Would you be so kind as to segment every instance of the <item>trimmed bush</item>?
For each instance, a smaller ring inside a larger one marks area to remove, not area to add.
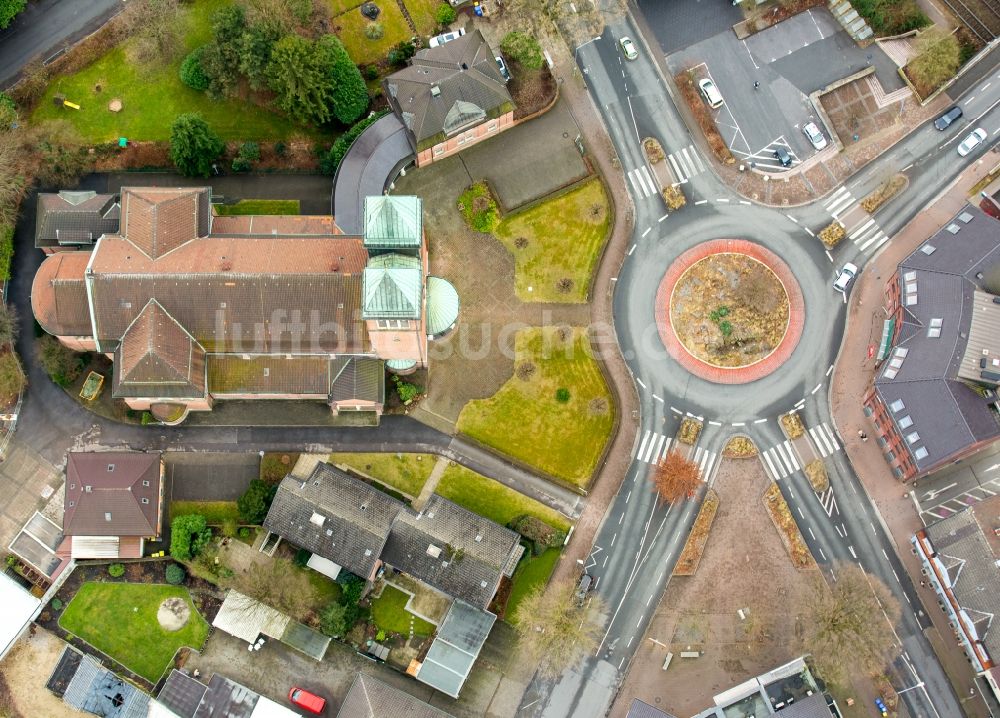
[[[247,490],[237,501],[237,506],[241,520],[251,524],[260,524],[266,516],[277,490],[277,485],[267,483],[258,479],[252,479]]]
[[[113,563],[108,566],[108,573],[111,577],[116,578],[122,577],[125,572],[125,566],[120,563]]]
[[[458,205],[469,227],[476,231],[483,233],[492,233],[500,223],[500,219],[498,207],[491,195],[485,182],[476,182],[460,195]]]
[[[544,57],[539,43],[534,37],[518,31],[509,32],[502,40],[500,47],[503,52],[523,66],[530,69],[541,69],[544,62]]]
[[[538,518],[530,515],[521,515],[510,522],[509,527],[536,546],[543,549],[561,547],[566,539],[565,532],[560,531]]]
[[[457,20],[457,11],[447,3],[443,3],[435,9],[435,19],[439,26],[444,26],[449,25]]]
[[[170,563],[165,570],[165,579],[169,585],[179,585],[183,584],[186,578],[186,572],[181,565],[174,563]]]
[[[189,87],[197,91],[206,91],[210,85],[210,79],[203,69],[201,62],[206,46],[203,45],[192,51],[183,61],[180,68],[179,75],[182,82]]]
[[[360,134],[372,124],[388,112],[382,111],[360,121],[355,124],[335,141],[326,156],[321,159],[321,171],[328,175],[334,175],[340,163],[346,155],[350,147]]]
[[[416,51],[416,47],[414,43],[410,41],[402,41],[392,48],[387,55],[388,62],[392,65],[398,66],[405,65],[414,55]]]
[[[207,526],[206,518],[199,514],[188,514],[174,518],[171,524],[171,536],[170,555],[177,560],[190,560],[199,554],[211,540],[211,531]]]

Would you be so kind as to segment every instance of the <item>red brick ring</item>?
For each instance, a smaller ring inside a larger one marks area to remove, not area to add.
[[[774,253],[760,245],[746,240],[730,239],[719,239],[703,243],[685,252],[671,264],[660,283],[656,297],[655,316],[659,335],[670,356],[691,374],[708,381],[723,384],[743,384],[758,380],[770,374],[789,358],[800,340],[804,321],[804,302],[798,283],[788,265]],[[762,263],[770,269],[780,281],[788,297],[789,307],[788,327],[781,341],[770,354],[749,365],[731,368],[715,366],[695,357],[682,344],[674,331],[670,318],[670,299],[676,283],[692,265],[708,256],[726,253],[743,254]]]

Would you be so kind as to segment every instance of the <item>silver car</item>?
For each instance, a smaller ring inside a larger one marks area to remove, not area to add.
[[[809,122],[803,126],[803,131],[806,136],[814,148],[818,151],[824,149],[827,145],[827,140],[821,131],[815,123]]]
[[[622,37],[620,40],[620,46],[625,57],[629,60],[635,60],[638,56],[638,52],[633,41],[628,37]]]
[[[969,154],[987,138],[987,134],[985,130],[981,128],[976,128],[959,144],[957,150],[959,155],[963,157]]]
[[[856,277],[858,272],[858,267],[851,263],[846,263],[835,281],[833,286],[835,290],[845,295],[847,290]]]

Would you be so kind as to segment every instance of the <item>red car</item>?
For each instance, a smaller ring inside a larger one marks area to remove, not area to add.
[[[298,687],[293,687],[289,692],[289,700],[293,705],[315,714],[320,714],[324,711],[326,704],[326,699]]]

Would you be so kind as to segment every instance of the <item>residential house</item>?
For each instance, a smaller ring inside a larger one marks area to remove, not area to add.
[[[91,191],[62,191],[57,193],[38,193],[37,198],[35,235],[35,246],[46,254],[92,247],[102,235],[118,233],[120,218],[120,207],[118,196],[113,194],[101,194]]]
[[[168,676],[156,698],[150,702],[148,718],[300,718],[301,714],[274,701],[224,676],[213,674],[207,685],[196,678],[174,668]]]
[[[358,673],[340,707],[337,718],[380,718],[392,716],[404,716],[408,718],[451,718],[450,714],[437,709],[409,694],[399,690],[369,675]]]
[[[496,135],[514,125],[514,104],[495,59],[496,55],[478,29],[437,47],[418,51],[407,67],[383,79],[384,93],[393,111],[404,124],[419,167],[450,156],[471,145]]]
[[[880,363],[872,385],[863,400],[866,414],[872,420],[875,436],[895,477],[908,482],[973,454],[1000,439],[1000,418],[996,392],[1000,373],[1000,223],[970,204],[899,264],[885,288],[885,321],[877,358]]]
[[[385,398],[385,369],[403,374],[427,365],[427,341],[448,332],[458,319],[458,295],[446,280],[429,277],[419,197],[368,197],[362,236],[344,235],[330,216],[213,216],[210,188],[190,188],[122,188],[120,230],[100,236],[92,252],[61,253],[45,259],[34,278],[31,306],[41,327],[74,350],[103,352],[113,359],[112,395],[136,410],[147,410],[168,423],[180,422],[189,411],[208,411],[218,399],[301,399],[325,401],[333,413],[349,411],[381,414]]]
[[[68,552],[73,559],[106,558],[142,558],[146,540],[158,540],[161,535],[163,515],[163,484],[164,466],[160,452],[69,452],[67,461],[63,529],[65,537],[59,553]]]
[[[940,604],[949,617],[949,624],[976,673],[984,676],[999,700],[1000,694],[996,685],[998,661],[1000,657],[1000,628],[992,628],[992,622],[1000,611],[1000,550],[995,550],[985,532],[993,534],[998,530],[997,510],[1000,506],[1000,499],[994,498],[974,508],[968,508],[930,525],[915,534],[911,541],[923,565],[922,571],[937,594]],[[992,526],[981,527],[976,515],[980,506],[984,506],[984,515],[994,522]]]

